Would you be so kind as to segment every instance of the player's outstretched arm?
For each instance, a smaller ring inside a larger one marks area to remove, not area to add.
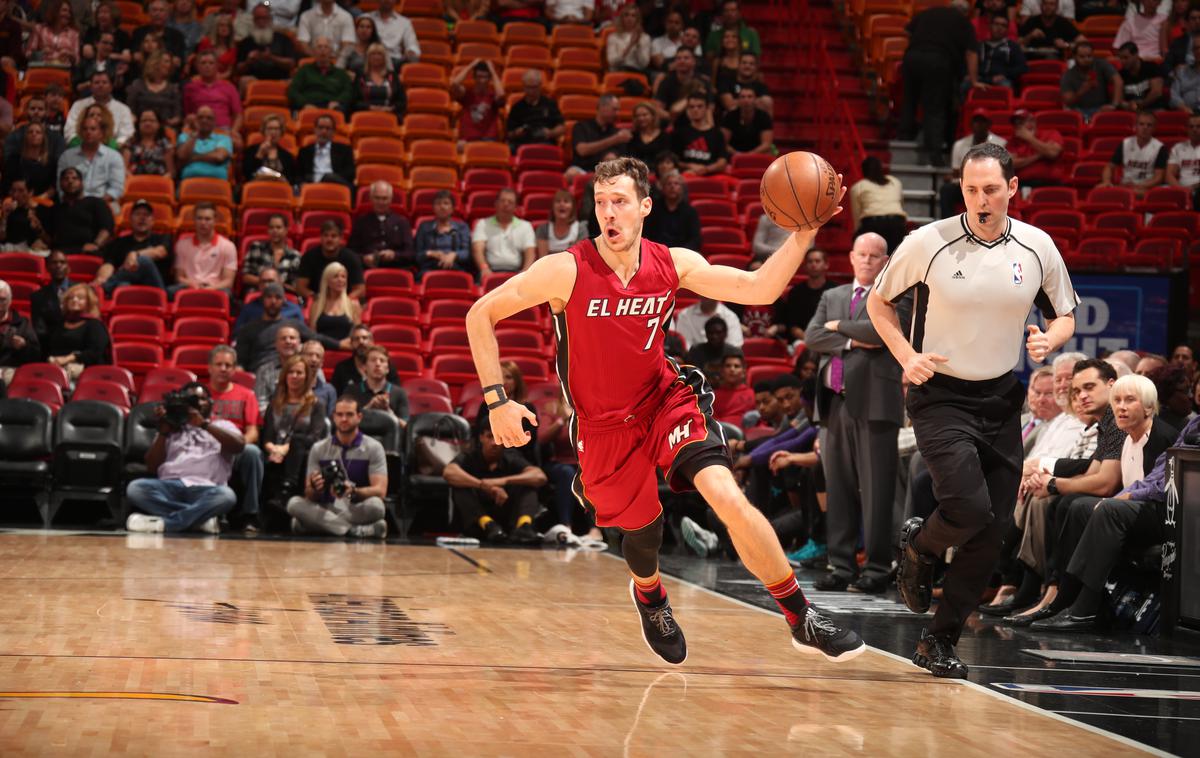
[[[816,235],[815,231],[793,232],[781,247],[768,257],[762,267],[755,271],[747,271],[727,266],[711,265],[701,254],[686,248],[670,248],[680,282],[680,289],[690,290],[699,295],[725,302],[732,302],[749,305],[774,303],[780,297],[801,264]]]
[[[466,318],[466,326],[474,363],[483,388],[504,383],[494,325],[498,322],[521,311],[549,302],[568,300],[574,284],[576,270],[572,255],[558,254],[537,260],[531,267],[480,298],[470,309]],[[493,434],[497,443],[509,447],[522,446],[531,438],[522,428],[522,419],[527,418],[536,426],[536,417],[519,403],[509,402],[492,409],[490,416]],[[486,392],[485,399],[489,404],[498,399],[493,392]]]

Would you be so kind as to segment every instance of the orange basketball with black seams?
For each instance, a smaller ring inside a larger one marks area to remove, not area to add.
[[[841,182],[835,169],[821,156],[806,151],[796,151],[780,156],[764,172],[760,185],[760,198],[765,211],[776,225],[790,231],[804,231],[816,229],[828,221],[836,210],[841,192]]]

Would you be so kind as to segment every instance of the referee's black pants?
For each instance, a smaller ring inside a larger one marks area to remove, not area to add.
[[[957,548],[943,582],[943,596],[928,632],[957,641],[966,620],[974,612],[1000,554],[1003,538],[1010,525],[1020,482],[1023,455],[1019,415],[1026,392],[1013,374],[986,381],[968,381],[937,374],[928,383],[910,388],[906,403],[915,431],[918,448],[929,469],[938,506],[919,533],[916,546],[923,553],[939,556],[952,546]]]

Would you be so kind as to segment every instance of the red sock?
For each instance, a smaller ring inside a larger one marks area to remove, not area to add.
[[[635,594],[639,602],[645,605],[660,605],[666,598],[666,594],[665,589],[662,585],[659,577],[657,575],[651,580],[644,580],[638,577],[634,577]]]
[[[808,606],[808,602],[799,587],[794,575],[790,574],[785,578],[775,583],[766,584],[767,589],[778,604],[790,625],[795,626],[804,615]]]

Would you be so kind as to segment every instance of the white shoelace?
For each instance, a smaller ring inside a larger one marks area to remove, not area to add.
[[[674,633],[675,627],[669,608],[663,608],[663,609],[649,613],[649,618],[658,628],[660,634],[664,636],[668,636]]]
[[[811,639],[815,639],[822,633],[827,636],[832,636],[838,631],[831,620],[811,610],[805,615],[804,626],[806,635]]]

